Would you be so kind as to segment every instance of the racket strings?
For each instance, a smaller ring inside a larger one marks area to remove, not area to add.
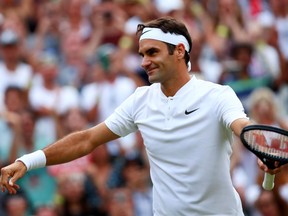
[[[263,154],[267,155],[272,158],[277,159],[284,160],[288,160],[288,137],[284,135],[277,133],[269,131],[257,130],[252,130],[250,131],[246,131],[244,135],[244,138],[251,149],[260,153]]]

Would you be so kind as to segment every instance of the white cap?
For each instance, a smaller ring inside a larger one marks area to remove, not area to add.
[[[19,38],[18,36],[13,30],[9,29],[5,29],[1,34],[0,39],[0,43],[2,46],[9,45],[13,45],[18,43],[19,42]]]

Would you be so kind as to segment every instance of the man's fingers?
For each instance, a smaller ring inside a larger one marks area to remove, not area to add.
[[[24,164],[20,163],[14,163],[10,165],[1,169],[1,173],[0,184],[2,192],[5,192],[7,189],[10,194],[15,194],[20,187],[18,186],[20,185],[15,184],[17,180],[23,176],[26,171],[26,168]]]
[[[275,161],[274,164],[275,167],[279,167],[280,163],[279,161]]]
[[[259,158],[258,161],[258,166],[265,172],[272,174],[276,174],[280,172],[281,170],[281,166],[278,165],[280,164],[277,160],[274,164],[274,166],[277,168],[273,169],[269,169]]]
[[[5,192],[5,188],[2,187],[6,187],[7,184],[10,176],[11,176],[8,171],[4,168],[2,168],[1,171],[1,182],[0,182],[2,190],[3,192],[3,188]]]
[[[10,181],[9,179],[9,186],[10,186],[8,190],[10,194],[16,194],[18,189],[20,189],[20,186],[17,184],[13,183],[11,186]]]
[[[13,190],[13,187],[9,185],[9,181],[10,181],[9,179],[11,175],[3,168],[1,171],[1,188],[2,192],[5,192],[6,190],[7,189],[10,194],[14,194],[16,192],[14,188]]]
[[[4,188],[1,184],[1,191],[4,192],[6,191],[5,186]]]
[[[258,159],[257,163],[258,161],[258,165],[263,171],[267,172],[268,171],[268,167],[259,159]]]

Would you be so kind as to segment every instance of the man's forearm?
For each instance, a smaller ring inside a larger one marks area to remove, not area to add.
[[[46,165],[52,165],[64,163],[68,162],[83,156],[91,152],[96,146],[93,146],[91,142],[90,134],[87,130],[85,131],[81,131],[70,134],[43,149],[44,152],[46,157]]]
[[[42,150],[38,150],[29,154],[24,155],[15,161],[21,161],[26,167],[28,171],[32,169],[40,168],[45,166],[59,164],[68,162],[75,159],[83,156],[87,154],[93,150],[93,147],[89,138],[89,133],[86,131],[81,131],[70,134],[54,143],[48,146]]]
[[[23,162],[26,166],[27,170],[38,168],[48,165],[54,165],[68,162],[81,157],[90,153],[99,145],[106,143],[111,140],[119,138],[119,136],[113,133],[105,124],[106,123],[102,123],[94,127],[81,131],[70,134],[41,150],[25,155],[17,159],[18,160]]]

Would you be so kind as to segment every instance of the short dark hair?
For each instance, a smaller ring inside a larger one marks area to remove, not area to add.
[[[24,93],[24,91],[21,87],[14,85],[9,85],[5,88],[4,93],[4,95],[7,95],[8,93],[13,91],[18,93],[20,97],[22,97]]]
[[[232,58],[236,58],[238,56],[239,52],[243,50],[247,52],[250,56],[253,54],[254,50],[254,48],[252,44],[248,42],[238,42],[240,43],[236,43],[232,45],[230,50],[230,54]]]
[[[144,28],[147,27],[153,28],[157,28],[161,29],[164,33],[168,33],[182,35],[187,39],[190,49],[191,50],[185,52],[185,60],[186,64],[189,62],[190,58],[189,53],[191,52],[192,46],[192,40],[190,35],[185,25],[181,22],[171,17],[167,16],[166,17],[162,17],[148,22],[142,24],[138,24],[137,28],[136,35],[140,36],[141,35]],[[167,43],[166,42],[167,45],[169,54],[173,53],[175,49],[175,45]]]

